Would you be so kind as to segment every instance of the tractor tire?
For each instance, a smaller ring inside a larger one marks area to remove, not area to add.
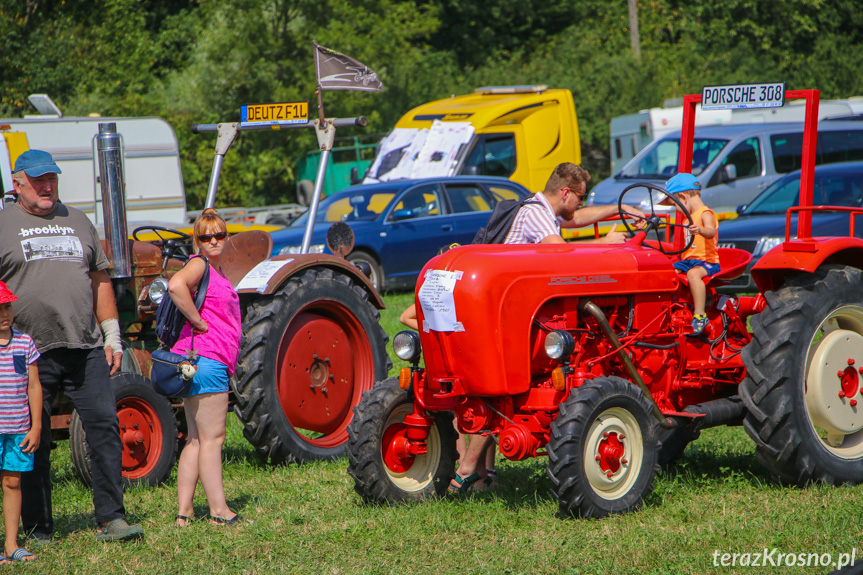
[[[397,379],[391,377],[363,395],[363,399],[354,411],[354,419],[349,428],[348,454],[349,458],[348,473],[355,479],[355,490],[368,503],[400,503],[434,498],[444,494],[454,476],[456,453],[456,435],[452,423],[452,412],[431,413],[434,423],[426,440],[427,453],[419,455],[401,455],[396,452],[397,440],[405,435],[404,417],[415,411],[412,396],[399,387]]]
[[[370,272],[368,276],[369,281],[378,292],[381,292],[384,286],[383,281],[383,274],[381,266],[373,255],[363,250],[355,250],[346,257],[347,261],[356,265],[357,262],[366,262],[370,268]]]
[[[178,425],[171,403],[153,388],[152,383],[141,375],[121,372],[111,378],[114,389],[122,446],[122,474],[124,487],[141,485],[153,487],[161,484],[169,477],[176,461],[178,450]],[[70,454],[76,476],[87,486],[92,486],[89,449],[82,423],[76,410],[72,412],[70,423]]]
[[[628,512],[640,507],[644,499],[653,489],[654,476],[658,470],[659,426],[651,411],[651,404],[640,389],[626,380],[616,377],[598,377],[573,390],[569,397],[560,405],[558,415],[551,425],[551,439],[548,444],[549,463],[546,471],[552,482],[552,492],[559,501],[559,509],[562,514],[586,517],[604,517],[612,514]]]
[[[314,187],[314,182],[306,179],[298,181],[297,188],[297,203],[304,206],[309,206],[313,197]]]
[[[783,288],[765,293],[766,309],[751,319],[753,339],[741,353],[748,373],[740,387],[740,394],[747,409],[744,426],[757,445],[756,458],[782,483],[801,486],[811,481],[833,484],[857,484],[863,482],[863,406],[856,407],[857,402],[863,400],[859,367],[863,365],[863,272],[857,268],[826,264],[811,274],[792,276]]]
[[[274,294],[257,298],[248,308],[244,322],[238,366],[232,384],[237,400],[235,411],[244,425],[244,435],[261,457],[275,464],[297,461],[329,460],[344,455],[348,438],[347,428],[363,393],[385,378],[393,365],[386,352],[388,337],[379,324],[380,312],[368,301],[368,293],[354,282],[348,275],[325,268],[310,268],[292,277]]]

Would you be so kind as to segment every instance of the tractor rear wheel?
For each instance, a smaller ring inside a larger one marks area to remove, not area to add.
[[[236,376],[232,382],[237,400],[235,411],[244,425],[244,434],[260,455],[273,463],[332,459],[344,454],[348,437],[347,427],[364,391],[371,389],[375,382],[385,378],[392,365],[385,348],[388,337],[379,324],[380,314],[368,300],[368,294],[347,275],[327,268],[310,268],[292,277],[273,295],[259,298],[247,309]]]
[[[170,402],[155,390],[149,380],[140,375],[120,372],[111,378],[114,388],[122,445],[122,474],[124,487],[139,485],[158,486],[169,477],[176,461],[178,449],[178,431],[177,420]],[[70,455],[76,475],[86,485],[92,485],[89,449],[82,423],[77,411],[73,411],[70,421],[69,432]]]
[[[757,445],[756,455],[776,479],[788,484],[802,485],[810,481],[857,484],[863,481],[863,403],[863,381],[860,369],[863,365],[863,272],[856,268],[828,264],[812,274],[793,276],[780,290],[765,293],[767,307],[750,321],[754,336],[741,355],[747,367],[747,376],[740,387],[740,394],[747,408],[744,426]]]
[[[619,377],[599,377],[573,390],[571,394],[559,407],[558,417],[551,423],[551,439],[548,445],[549,462],[547,472],[552,482],[552,491],[559,501],[560,513],[586,517],[604,517],[610,514],[628,512],[638,508],[653,488],[654,477],[658,469],[658,423],[652,414],[650,402],[638,387]]]
[[[349,463],[348,471],[355,481],[355,489],[366,501],[376,503],[394,503],[432,498],[445,493],[454,475],[456,452],[456,435],[452,423],[452,414],[448,412],[433,413],[434,423],[426,440],[427,453],[414,456],[404,450],[406,429],[404,418],[415,410],[412,396],[398,386],[398,379],[390,378],[363,394],[363,399],[355,409],[354,419],[349,428],[350,439],[348,446]]]

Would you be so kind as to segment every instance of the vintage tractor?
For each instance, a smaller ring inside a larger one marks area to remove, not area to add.
[[[268,260],[273,241],[266,232],[250,231],[232,235],[222,255],[222,270],[239,291],[243,320],[243,335],[236,376],[232,379],[235,412],[244,424],[244,434],[260,455],[274,463],[332,458],[345,454],[348,426],[362,393],[387,376],[391,363],[385,349],[388,338],[378,322],[383,302],[361,270],[341,257],[326,254],[279,256]],[[123,205],[122,156],[118,134],[107,124],[97,137],[106,219],[105,251],[112,262],[111,272],[119,305],[125,346],[123,372],[113,378],[123,442],[123,476],[128,483],[158,484],[169,476],[185,434],[175,414],[183,406],[177,397],[172,402],[157,393],[148,379],[151,350],[158,346],[153,327],[155,312],[167,289],[167,280],[192,254],[191,236],[179,230],[157,226],[137,227],[129,241]],[[61,407],[52,420],[55,428],[69,427],[71,455],[78,475],[87,483],[90,476],[87,443],[77,415]],[[243,126],[232,123],[195,126],[197,132],[218,131],[219,135],[207,204],[213,206],[222,159],[240,130],[274,129],[270,126]],[[364,117],[315,123],[323,146],[331,145],[336,126],[364,125]],[[351,250],[352,234],[343,223],[332,237],[331,252],[344,254]],[[310,121],[290,127],[313,126]]]
[[[514,461],[547,454],[552,489],[562,513],[596,518],[637,508],[651,491],[659,465],[675,459],[703,428],[742,423],[757,445],[758,458],[780,481],[795,484],[817,481],[854,484],[863,481],[863,387],[863,242],[853,237],[809,238],[818,96],[817,90],[789,92],[787,96],[807,98],[798,234],[762,258],[752,272],[762,293],[747,297],[718,296],[715,285],[740,275],[752,256],[746,251],[720,248],[721,272],[708,280],[708,329],[693,338],[690,289],[671,265],[685,246],[680,232],[671,244],[656,232],[664,223],[655,210],[645,219],[646,226],[623,245],[463,246],[431,259],[419,278],[416,298],[421,330],[401,332],[394,339],[395,352],[413,365],[364,394],[349,430],[349,470],[358,493],[369,502],[396,502],[442,495],[454,476],[455,442],[452,417],[462,433],[494,435],[502,455]],[[693,117],[701,95],[686,96],[680,171],[690,170]],[[863,211],[844,208],[852,219]],[[653,196],[670,196],[657,187]]]

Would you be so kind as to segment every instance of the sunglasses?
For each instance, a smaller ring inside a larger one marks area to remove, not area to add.
[[[228,234],[227,232],[220,232],[212,234],[202,234],[197,236],[198,240],[203,243],[208,243],[214,238],[219,241],[223,241],[227,238]]]

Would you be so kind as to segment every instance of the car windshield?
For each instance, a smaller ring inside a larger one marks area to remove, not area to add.
[[[648,148],[641,154],[628,163],[617,177],[628,179],[667,179],[676,174],[678,169],[680,138],[662,140],[652,147]],[[693,146],[693,163],[692,174],[698,176],[710,164],[728,143],[730,141],[723,139],[717,139],[695,138]]]
[[[316,218],[316,224],[358,221],[370,221],[375,219],[385,210],[395,194],[390,192],[384,192],[370,193],[366,191],[359,191],[355,193],[340,193],[326,198],[320,202]],[[305,226],[309,216],[308,210],[291,223],[292,228]]]
[[[859,167],[857,173],[853,170],[816,173],[813,191],[813,204],[852,207],[860,207],[863,203],[863,173],[859,173]],[[769,187],[752,202],[744,211],[745,215],[766,214],[784,214],[790,207],[799,205],[800,173],[796,172],[781,179]]]

